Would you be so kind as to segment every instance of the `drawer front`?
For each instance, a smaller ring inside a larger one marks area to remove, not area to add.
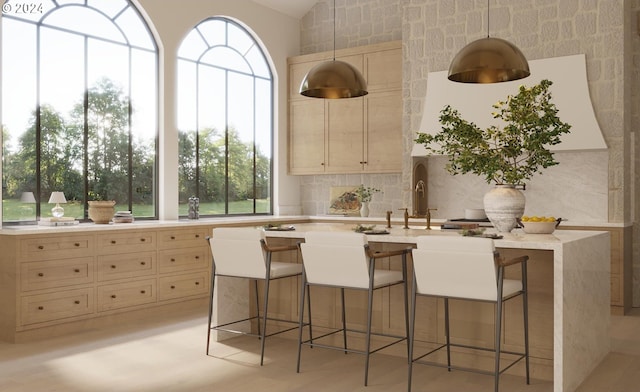
[[[94,293],[93,288],[86,288],[38,295],[26,296],[21,297],[21,325],[27,325],[56,320],[63,320],[68,318],[90,314],[94,312]]]
[[[152,275],[156,273],[156,252],[141,252],[132,254],[118,255],[104,255],[98,256],[98,281],[104,281],[125,278]]]
[[[98,312],[156,302],[156,283],[154,278],[147,280],[117,284],[98,286]]]
[[[199,248],[195,248],[172,250],[168,250],[159,252],[159,273],[168,273],[185,271],[197,269],[204,269],[209,267],[209,258],[208,254],[209,250],[207,247],[201,247]]]
[[[160,278],[159,281],[158,298],[160,301],[191,296],[201,295],[205,295],[209,293],[209,276],[208,272],[204,271],[203,272],[177,276],[169,276]]]
[[[180,248],[199,247],[208,244],[205,237],[210,234],[210,230],[206,228],[190,228],[188,229],[158,231],[158,249],[173,249]]]
[[[70,258],[88,256],[92,254],[94,243],[93,236],[82,235],[76,236],[52,237],[21,240],[21,258],[25,261],[33,261]]]
[[[97,240],[98,254],[116,254],[136,252],[151,251],[156,249],[156,233],[151,231],[146,232],[111,233],[97,236]]]
[[[93,257],[44,261],[38,262],[28,262],[20,264],[20,277],[21,291],[27,291],[83,284],[92,283],[94,279],[94,264]]]

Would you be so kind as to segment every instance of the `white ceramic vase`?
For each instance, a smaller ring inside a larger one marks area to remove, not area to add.
[[[363,217],[368,217],[369,215],[369,202],[361,202],[360,212],[360,216]]]
[[[522,217],[524,213],[525,203],[525,195],[513,185],[496,185],[493,189],[486,193],[483,200],[485,212],[487,216],[495,228],[500,232],[509,232],[517,226],[517,219]]]

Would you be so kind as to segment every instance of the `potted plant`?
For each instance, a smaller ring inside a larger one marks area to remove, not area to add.
[[[371,200],[374,194],[382,191],[378,189],[373,187],[366,187],[362,184],[357,188],[356,188],[354,192],[361,204],[360,213],[361,217],[366,217],[369,215],[369,211],[368,204]]]
[[[552,82],[546,79],[531,87],[520,86],[518,93],[494,104],[493,118],[502,120],[506,125],[500,127],[493,125],[481,130],[477,125],[462,118],[457,110],[448,105],[440,112],[440,120],[442,131],[434,135],[418,133],[415,141],[424,145],[428,152],[449,156],[449,161],[445,168],[452,175],[470,173],[484,176],[487,183],[495,183],[497,187],[485,195],[484,201],[486,214],[498,230],[508,232],[516,226],[516,218],[521,217],[524,212],[524,195],[514,186],[523,184],[543,169],[558,164],[548,146],[556,145],[561,142],[561,135],[569,132],[571,126],[561,121],[549,90]],[[501,196],[508,197],[505,201]]]
[[[99,224],[106,224],[110,223],[114,215],[115,211],[116,200],[102,200],[102,196],[96,193],[90,192],[90,196],[93,200],[88,201],[89,208],[88,209],[88,216],[94,223]]]

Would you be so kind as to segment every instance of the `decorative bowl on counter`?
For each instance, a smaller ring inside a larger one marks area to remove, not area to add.
[[[552,234],[561,222],[561,218],[553,220],[549,221],[528,221],[518,220],[518,222],[522,228],[525,233],[530,234]]]
[[[487,216],[484,209],[465,209],[464,215],[465,219],[470,220],[483,220],[487,219]]]

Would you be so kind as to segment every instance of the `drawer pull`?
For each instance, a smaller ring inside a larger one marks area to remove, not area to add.
[[[175,285],[173,285],[169,287],[172,289],[175,289]]]
[[[118,267],[115,265],[111,265],[111,267],[110,265],[111,269],[115,269]]]
[[[171,240],[175,240],[177,238],[175,236],[171,236],[170,238]]]
[[[195,285],[199,285],[199,283],[201,282],[197,281],[196,280]]]
[[[80,243],[74,243],[75,248],[76,247],[80,247]]]
[[[146,290],[141,290],[140,292],[141,294],[145,294],[146,292]]]
[[[175,262],[177,260],[175,258],[171,258],[170,260],[171,262]]]
[[[75,274],[76,273],[79,273],[80,271],[80,269],[76,269],[78,268],[74,269]]]
[[[38,248],[39,249],[41,250],[45,248],[44,247],[43,245],[39,245]]]
[[[116,244],[117,241],[115,240],[111,240],[111,244]]]
[[[76,304],[80,304],[80,301],[79,300],[75,300],[74,303]]]
[[[141,238],[140,240],[141,242],[145,242],[147,240],[145,238]]]
[[[195,259],[198,260],[199,260],[199,256],[195,256]]]
[[[195,238],[200,238],[200,236],[201,235],[197,234],[196,233]]]
[[[143,266],[146,265],[146,261],[145,263],[144,261],[139,264]]]
[[[116,297],[115,293],[114,295],[113,293],[111,296],[112,299],[115,299]]]
[[[44,310],[44,307],[42,306],[38,306],[38,310]]]
[[[45,274],[41,272],[37,274],[39,277],[43,277],[44,275]]]

